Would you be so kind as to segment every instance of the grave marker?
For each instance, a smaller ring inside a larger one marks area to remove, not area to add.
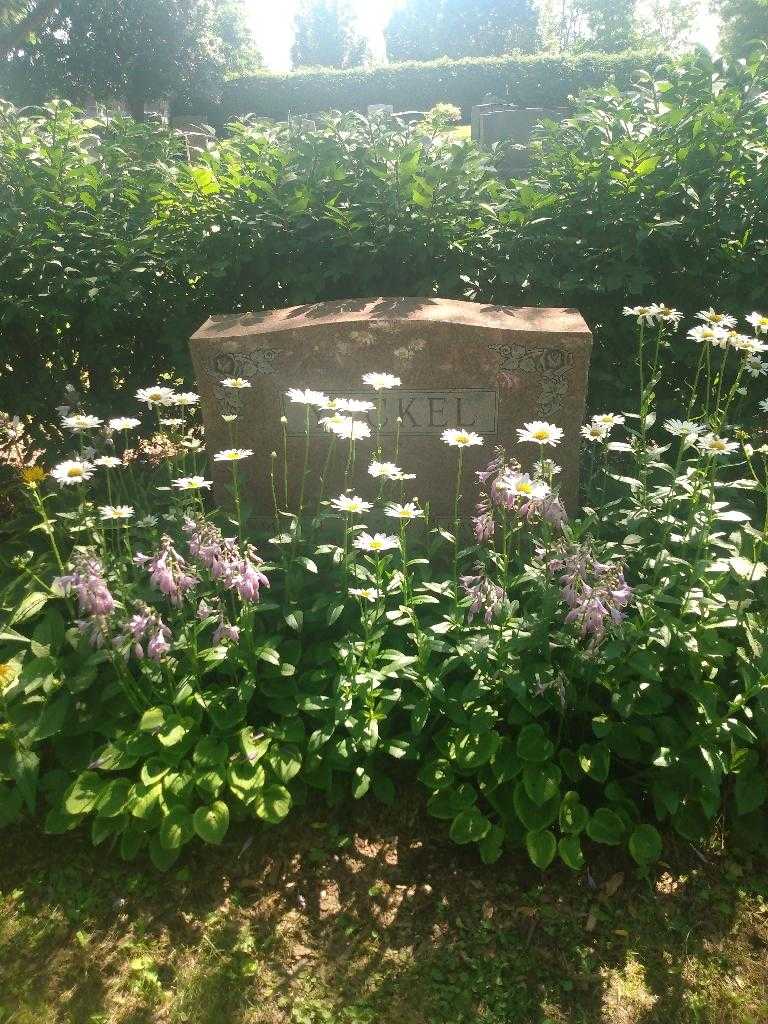
[[[573,507],[578,493],[579,431],[583,418],[591,339],[590,331],[578,311],[566,309],[515,308],[433,298],[383,298],[320,303],[265,312],[211,317],[191,338],[191,351],[201,397],[208,449],[211,454],[227,447],[234,446],[254,449],[254,456],[239,464],[252,506],[259,515],[271,515],[270,452],[279,452],[278,468],[282,467],[282,415],[286,414],[289,484],[294,500],[299,488],[304,455],[306,407],[292,403],[284,396],[290,388],[319,390],[330,396],[376,400],[377,394],[361,383],[364,372],[390,372],[403,380],[400,388],[379,392],[383,458],[417,475],[409,494],[416,494],[439,515],[451,514],[456,453],[439,440],[443,430],[458,426],[482,434],[485,444],[465,450],[465,510],[471,509],[476,491],[471,473],[491,460],[495,445],[502,445],[528,468],[539,456],[538,446],[517,444],[516,428],[533,419],[552,421],[566,430],[561,446],[545,450],[564,468],[560,479],[565,500]],[[357,442],[353,488],[364,497],[375,492],[375,483],[366,473],[376,445],[376,413],[367,414],[372,437]],[[331,438],[317,420],[324,413],[310,409],[310,488],[317,483]],[[229,478],[230,466],[215,462],[213,472],[221,500]],[[343,482],[343,456],[325,493],[338,494]],[[243,377],[252,386],[235,391],[220,385],[226,377]],[[237,414],[237,420],[228,426],[221,414]],[[395,460],[395,444],[399,434],[399,451]]]

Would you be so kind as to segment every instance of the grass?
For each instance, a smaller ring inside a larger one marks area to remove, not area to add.
[[[668,850],[669,862],[652,881],[638,879],[629,863],[611,852],[580,878],[557,868],[544,877],[520,858],[508,857],[490,869],[482,866],[472,851],[451,846],[437,824],[425,821],[421,804],[413,800],[396,811],[358,806],[329,820],[324,812],[269,830],[231,835],[221,848],[192,851],[181,868],[164,877],[142,862],[126,865],[82,836],[42,837],[27,829],[0,836],[0,1024],[465,1024],[766,1024],[768,1013],[768,879],[757,867],[683,847]]]

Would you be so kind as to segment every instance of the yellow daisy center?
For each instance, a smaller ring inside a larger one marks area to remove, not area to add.
[[[68,478],[76,478],[82,476],[82,472],[81,468],[77,467],[70,467],[67,471]]]

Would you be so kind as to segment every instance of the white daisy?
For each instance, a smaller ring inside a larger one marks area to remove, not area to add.
[[[392,518],[396,518],[402,520],[410,520],[424,516],[424,510],[420,508],[413,502],[409,502],[404,504],[392,503],[385,508],[385,515]]]
[[[768,413],[768,397],[759,403],[759,407],[761,411]]]
[[[738,449],[739,446],[737,442],[732,442],[713,433],[708,433],[698,440],[698,445],[701,451],[707,454],[716,455],[728,454]]]
[[[230,462],[242,460],[253,455],[253,450],[249,449],[227,449],[214,454],[214,461],[224,462],[225,461],[230,461]]]
[[[222,414],[221,417],[224,422],[229,423],[233,422],[238,419],[238,414]]]
[[[372,411],[376,408],[375,404],[369,401],[355,399],[341,398],[336,399],[331,399],[322,407],[329,411],[344,413],[359,413]]]
[[[755,338],[748,338],[741,347],[743,352],[744,352],[748,355],[758,355],[768,352],[768,344]]]
[[[199,438],[191,437],[187,437],[182,439],[181,443],[183,447],[191,451],[199,450],[202,446],[202,442]]]
[[[380,552],[399,547],[399,542],[397,537],[381,533],[377,533],[372,536],[368,533],[362,533],[353,540],[353,546],[361,550],[369,552]]]
[[[178,478],[172,481],[172,486],[177,489],[187,491],[187,490],[210,489],[212,483],[197,474],[192,476]]]
[[[99,507],[100,516],[103,521],[127,520],[134,516],[134,508],[126,505],[119,505],[115,506],[107,505]]]
[[[672,324],[675,329],[683,317],[683,314],[679,311],[663,304],[653,303],[651,309],[655,318],[665,323]]]
[[[237,377],[228,377],[220,381],[222,387],[233,389],[244,389],[251,388],[252,386],[251,382],[245,378]]]
[[[349,594],[372,603],[382,597],[383,593],[378,589],[368,587],[370,588],[349,588]]]
[[[753,312],[746,317],[746,321],[754,328],[757,333],[764,334],[768,334],[768,315],[762,314],[757,312]]]
[[[549,486],[543,480],[534,480],[527,474],[509,472],[500,478],[495,486],[511,494],[528,498],[539,499],[546,497],[550,490]]]
[[[703,343],[708,342],[720,347],[727,343],[727,331],[721,327],[714,325],[705,324],[690,329],[687,333],[687,337],[697,343]]]
[[[141,422],[139,419],[131,417],[117,417],[109,420],[108,424],[109,428],[115,431],[125,431],[139,427]]]
[[[362,378],[363,383],[377,391],[387,389],[398,387],[401,385],[401,378],[388,373],[383,373],[371,372],[363,375]]]
[[[136,526],[142,528],[151,528],[156,526],[159,521],[157,517],[152,515],[148,515],[136,521]]]
[[[368,467],[368,474],[375,478],[383,478],[391,480],[397,480],[406,479],[400,468],[393,463],[389,462],[381,462],[373,460]],[[411,478],[416,475],[408,475]]]
[[[544,459],[534,463],[534,472],[537,477],[548,478],[560,474],[563,468],[550,459]]]
[[[695,317],[706,324],[723,328],[731,328],[735,327],[737,322],[735,317],[731,315],[717,312],[711,307],[707,310],[698,312]]]
[[[581,427],[581,435],[586,439],[598,443],[602,443],[608,438],[610,431],[610,426],[597,422],[593,422],[590,424]]]
[[[185,392],[176,394],[172,404],[176,406],[181,406],[186,407],[193,406],[199,403],[200,397],[199,395],[193,392]]]
[[[557,426],[544,421],[532,421],[524,424],[524,428],[518,428],[517,431],[519,442],[529,442],[544,445],[556,446],[563,437],[563,430]]]
[[[745,364],[746,371],[752,376],[756,378],[760,376],[768,374],[768,362],[764,361],[757,355],[752,355],[747,357]]]
[[[636,306],[632,307],[626,306],[623,309],[623,316],[634,317],[639,324],[653,325],[656,315],[655,308],[652,304],[651,306]]]
[[[101,426],[103,422],[100,418],[92,415],[80,414],[74,414],[62,417],[62,425],[76,433],[95,429]]]
[[[695,437],[700,435],[704,429],[702,425],[693,421],[684,421],[677,419],[667,419],[663,425],[665,430],[674,436],[682,436]]]
[[[749,336],[734,330],[727,331],[727,344],[734,349],[740,351],[749,351],[755,340]],[[718,347],[725,347],[724,345]]]
[[[373,505],[369,502],[365,501],[358,496],[339,495],[339,497],[331,500],[330,504],[337,510],[348,514],[357,515],[369,510]]]
[[[625,417],[621,415],[610,413],[605,413],[603,414],[597,414],[593,415],[592,420],[593,423],[599,423],[610,428],[617,425],[621,425],[625,423]]]
[[[50,475],[61,485],[68,485],[77,484],[91,479],[94,472],[94,467],[92,463],[82,460],[67,460],[55,466]]]
[[[470,446],[483,445],[483,438],[478,434],[474,432],[470,432],[460,429],[446,429],[441,436],[442,441],[448,445],[462,448]]]
[[[185,421],[183,418],[160,418],[159,422],[163,426],[176,427],[184,425]]]
[[[366,422],[360,421],[355,421],[347,417],[342,417],[343,422],[336,422],[332,424],[330,428],[333,433],[342,438],[356,440],[371,437],[371,431],[370,427]]]
[[[329,399],[323,392],[307,389],[303,390],[292,388],[286,392],[286,396],[293,403],[309,405],[324,408]]]
[[[123,462],[120,458],[113,456],[102,456],[95,459],[93,463],[97,466],[108,468],[115,468],[119,466],[123,466]]]
[[[176,393],[171,387],[156,385],[152,387],[139,389],[136,394],[136,399],[150,406],[168,406],[174,404]]]

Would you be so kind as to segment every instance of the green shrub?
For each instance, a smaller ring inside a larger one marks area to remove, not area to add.
[[[506,56],[392,64],[373,68],[301,70],[283,74],[264,72],[230,82],[225,88],[221,111],[225,118],[250,114],[284,120],[292,113],[308,113],[331,110],[365,112],[370,103],[391,103],[398,110],[428,110],[438,103],[446,102],[461,108],[467,119],[472,105],[483,102],[488,94],[521,106],[560,107],[581,90],[614,81],[620,87],[626,86],[634,72],[641,68],[652,70],[664,56],[653,52],[629,52],[620,54],[588,54],[576,57],[542,56]]]
[[[30,506],[0,593],[7,620],[0,636],[0,824],[42,813],[46,832],[60,834],[87,824],[95,844],[107,843],[128,860],[145,850],[160,870],[172,865],[188,842],[221,844],[234,821],[276,826],[297,804],[375,799],[391,804],[401,786],[417,778],[427,791],[427,807],[458,844],[475,844],[486,863],[520,847],[543,870],[556,858],[579,871],[599,844],[625,847],[644,873],[663,852],[659,827],[698,843],[718,825],[764,847],[768,735],[768,446],[765,429],[748,436],[738,425],[744,383],[765,395],[768,316],[752,315],[749,335],[730,330],[728,317],[704,310],[701,325],[679,340],[676,311],[656,306],[625,311],[639,326],[640,402],[633,413],[600,415],[582,430],[590,449],[593,509],[570,523],[557,496],[557,466],[542,459],[532,480],[509,453],[492,452],[472,524],[456,515],[450,530],[429,521],[429,509],[403,499],[415,487],[393,466],[363,487],[367,502],[350,494],[289,508],[287,478],[272,481],[278,534],[257,539],[239,495],[239,473],[253,452],[237,448],[214,456],[231,463],[234,516],[202,503],[208,488],[195,419],[196,396],[154,386],[137,394],[164,433],[122,452],[131,428],[72,411],[61,422],[81,446],[54,468],[26,467],[18,479]],[[689,346],[699,357],[677,420],[654,424],[669,346]],[[395,454],[375,431],[378,414],[359,411],[335,421],[334,432],[359,439],[329,449],[329,458],[389,460]],[[530,441],[557,457],[557,425],[526,424],[516,451]],[[448,428],[442,439],[457,448],[457,499],[462,486],[461,444],[484,444],[479,436]],[[290,391],[291,402],[321,406],[323,395]],[[397,450],[406,471],[410,454],[405,440]],[[156,465],[142,474],[137,449]],[[164,425],[163,406],[180,407]]]
[[[622,92],[611,87],[586,96],[563,126],[549,125],[541,132],[530,181],[500,180],[496,157],[458,139],[425,141],[423,129],[351,113],[329,117],[314,130],[241,121],[191,167],[183,161],[180,137],[126,120],[105,122],[79,118],[69,105],[24,112],[0,108],[0,295],[0,406],[24,413],[61,403],[65,383],[93,389],[93,401],[109,407],[112,395],[165,371],[188,372],[187,337],[211,313],[263,309],[328,299],[404,294],[437,295],[513,305],[573,306],[581,310],[595,333],[591,402],[618,405],[626,402],[628,333],[615,310],[654,291],[687,308],[719,305],[745,312],[759,303],[768,270],[768,174],[764,62],[727,67],[701,56]]]

